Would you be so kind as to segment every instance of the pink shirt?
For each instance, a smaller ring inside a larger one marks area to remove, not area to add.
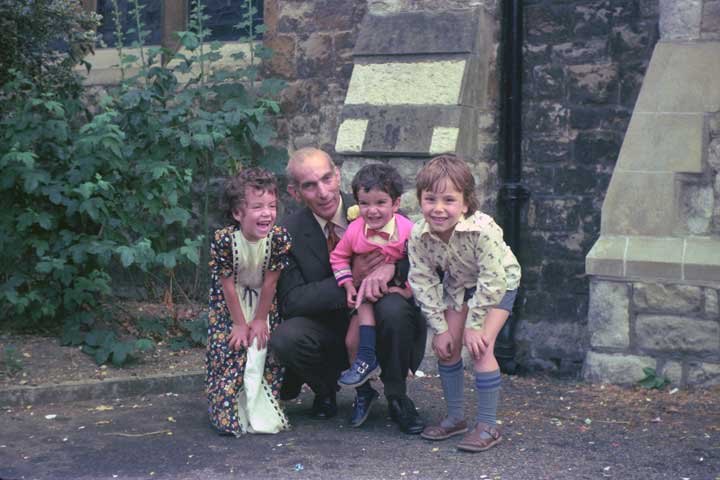
[[[394,219],[396,226],[396,237],[383,244],[374,243],[365,236],[365,222],[362,216],[350,223],[342,238],[331,253],[330,260],[334,275],[340,286],[352,280],[352,275],[350,264],[353,255],[368,253],[377,250],[383,251],[386,263],[394,263],[406,256],[406,243],[413,228],[413,222],[401,215],[395,214]]]

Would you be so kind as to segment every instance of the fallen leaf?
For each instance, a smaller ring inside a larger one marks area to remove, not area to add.
[[[55,419],[58,416],[55,414],[49,414],[44,416],[46,417],[45,418],[49,420]]]
[[[115,407],[104,405],[100,405],[94,408],[96,409],[93,410],[100,411],[107,411],[115,409],[113,408]]]
[[[176,421],[172,416],[168,416],[170,417],[167,417],[167,419],[169,422],[176,423]]]

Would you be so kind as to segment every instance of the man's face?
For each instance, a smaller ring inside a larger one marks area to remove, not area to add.
[[[295,182],[288,185],[288,191],[297,201],[305,203],[316,215],[326,220],[330,220],[335,214],[340,202],[340,178],[338,169],[332,164],[328,157],[321,154],[317,154],[307,158],[293,167],[293,175]]]

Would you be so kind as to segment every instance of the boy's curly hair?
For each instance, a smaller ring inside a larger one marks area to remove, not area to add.
[[[356,201],[358,201],[358,193],[361,189],[366,192],[376,188],[388,194],[391,198],[394,201],[402,195],[403,189],[402,178],[396,169],[390,165],[379,163],[374,163],[362,167],[355,175],[352,181],[351,186]]]
[[[225,182],[220,208],[229,220],[234,221],[233,213],[244,206],[246,192],[246,188],[250,187],[262,192],[268,192],[273,193],[277,198],[278,192],[277,180],[274,175],[263,168],[257,167],[252,167],[241,170],[238,174],[228,178]]]
[[[453,155],[446,154],[432,158],[418,173],[416,178],[417,196],[419,202],[421,202],[422,192],[427,191],[437,192],[442,180],[447,179],[452,183],[459,192],[462,192],[464,201],[468,208],[466,216],[469,216],[479,209],[479,203],[476,196],[475,189],[475,180],[467,164],[461,159]]]

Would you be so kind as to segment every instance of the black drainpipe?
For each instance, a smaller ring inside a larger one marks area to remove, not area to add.
[[[522,153],[521,149],[522,133],[522,94],[523,4],[522,0],[502,0],[501,53],[501,93],[502,97],[500,137],[501,136],[500,150],[503,161],[502,174],[502,183],[499,193],[499,204],[502,215],[505,240],[515,254],[519,258],[520,248],[521,215],[523,207],[529,196],[529,190],[521,183],[522,169]],[[503,373],[514,374],[518,368],[515,359],[514,332],[518,314],[514,313],[510,317],[499,334],[495,346],[495,354]],[[519,307],[519,297],[515,309]]]

